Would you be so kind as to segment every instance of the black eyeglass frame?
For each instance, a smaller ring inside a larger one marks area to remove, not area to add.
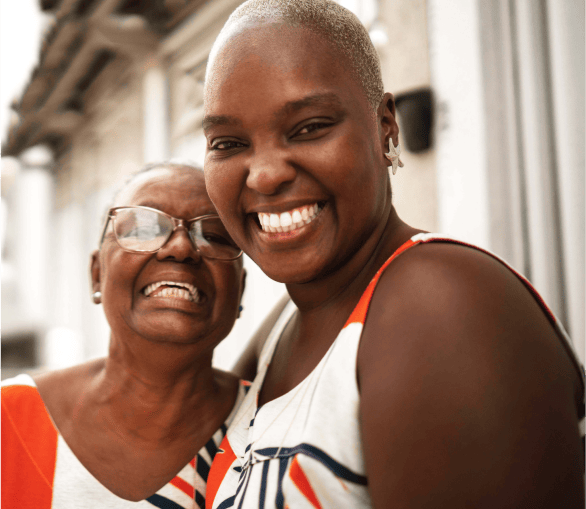
[[[148,254],[157,252],[164,247],[178,227],[183,227],[187,232],[190,240],[194,246],[195,250],[203,257],[216,260],[225,261],[233,261],[241,257],[243,253],[242,248],[237,256],[229,258],[220,258],[214,257],[204,254],[189,233],[189,227],[197,221],[212,218],[220,219],[218,214],[209,214],[200,216],[187,220],[176,218],[162,211],[151,207],[141,206],[121,206],[108,209],[107,216],[99,245],[101,249],[107,231],[108,225],[111,219],[114,226],[113,231],[116,241],[120,248],[127,252]],[[122,209],[141,209],[151,211],[166,217],[170,219],[173,224],[173,228],[164,242],[158,249],[141,251],[129,249],[122,246],[119,240],[114,223],[116,216],[116,212]]]

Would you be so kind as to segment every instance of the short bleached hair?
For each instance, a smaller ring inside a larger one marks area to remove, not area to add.
[[[211,50],[206,73],[206,84],[208,84],[208,75],[218,52],[233,29],[251,22],[283,22],[294,25],[298,25],[313,31],[322,36],[336,49],[340,51],[346,58],[373,109],[376,111],[384,95],[384,88],[379,57],[366,29],[352,12],[331,0],[248,0],[233,12],[222,29]]]

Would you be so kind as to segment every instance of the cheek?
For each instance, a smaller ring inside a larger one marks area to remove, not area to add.
[[[240,299],[240,272],[234,266],[230,267],[224,267],[218,266],[213,268],[213,275],[216,287],[216,300],[215,313],[227,318],[236,315]]]
[[[139,256],[124,252],[116,246],[112,246],[112,248],[106,251],[101,264],[101,284],[103,299],[122,303],[125,300],[131,300],[133,296],[135,280],[145,262]]]
[[[237,200],[239,193],[239,186],[238,182],[240,181],[237,168],[232,162],[224,161],[213,161],[211,156],[207,156],[205,166],[205,183],[208,194],[219,214],[223,216],[229,211],[236,208]]]
[[[240,166],[233,160],[227,161],[206,163],[205,176],[206,187],[209,195],[224,225],[234,241],[242,247],[244,240],[242,227],[243,217],[239,205],[241,202],[241,198],[245,185],[245,173]]]

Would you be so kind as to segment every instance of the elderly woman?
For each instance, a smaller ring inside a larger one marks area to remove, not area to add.
[[[206,192],[201,169],[183,165],[165,164],[151,166],[134,176],[117,195],[114,208],[109,210],[100,247],[92,256],[91,271],[94,302],[102,304],[111,329],[109,356],[67,369],[31,377],[22,374],[2,386],[2,506],[8,508],[128,508],[133,507],[187,508],[204,507],[206,481],[209,467],[227,426],[233,406],[245,390],[233,375],[211,368],[212,350],[229,333],[237,316],[244,280],[240,249],[232,242]]]
[[[249,0],[233,13],[214,45],[208,63],[204,100],[207,152],[204,168],[208,192],[232,237],[269,277],[286,284],[291,301],[279,315],[261,351],[256,379],[236,415],[212,467],[208,484],[207,508],[318,507],[436,508],[457,507],[584,507],[580,421],[583,417],[583,379],[580,366],[560,325],[527,281],[496,257],[477,248],[418,230],[402,222],[393,206],[388,169],[399,167],[399,132],[392,94],[384,93],[378,57],[365,30],[354,15],[330,0]]]

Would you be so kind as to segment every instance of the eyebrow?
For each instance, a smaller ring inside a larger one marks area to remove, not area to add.
[[[149,200],[144,202],[139,202],[139,206],[147,207],[155,209],[162,212],[161,207],[161,206],[158,202]]]
[[[316,94],[307,96],[301,99],[288,102],[273,115],[277,118],[283,115],[290,115],[307,107],[317,105],[326,105],[333,106],[339,109],[343,109],[343,105],[341,100],[335,93],[329,92],[330,93]],[[231,125],[237,125],[241,127],[242,123],[238,118],[226,115],[207,115],[202,122],[202,128],[205,131],[214,126]]]
[[[341,99],[334,93],[330,92],[326,93],[310,95],[298,100],[288,102],[274,115],[277,117],[284,114],[292,114],[305,108],[310,106],[319,105],[333,106],[339,109],[343,109],[343,105]]]
[[[235,117],[224,115],[208,115],[204,117],[202,123],[202,127],[204,131],[210,128],[215,126],[230,125],[242,125],[241,121]]]

